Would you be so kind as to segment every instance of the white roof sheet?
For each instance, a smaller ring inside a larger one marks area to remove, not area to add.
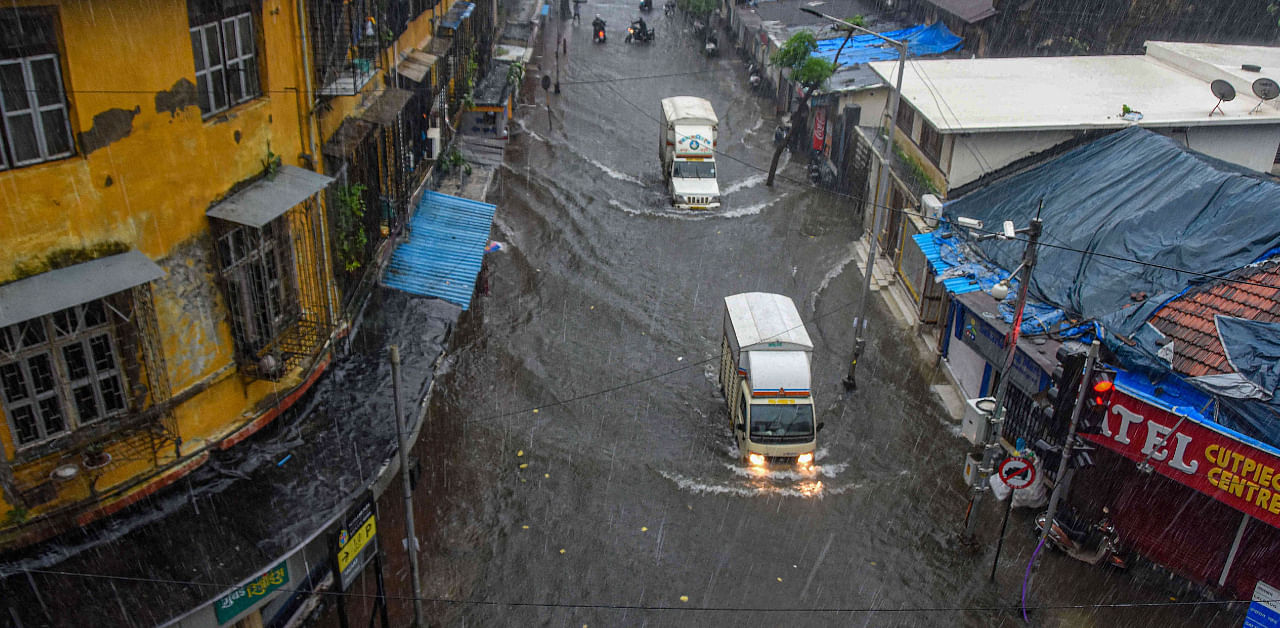
[[[802,319],[792,300],[786,296],[768,293],[753,292],[734,295],[725,297],[725,305],[741,351],[812,351],[813,346]]]
[[[687,119],[698,119],[703,120],[710,124],[718,124],[718,119],[714,110],[709,101],[703,98],[688,96],[679,96],[662,99],[661,103],[666,120]]]
[[[765,391],[776,391],[780,389],[791,391],[811,390],[809,354],[797,351],[754,351],[747,354],[745,367],[747,371],[752,390]]]
[[[940,131],[949,132],[1118,128],[1136,123],[1121,119],[1123,105],[1142,113],[1141,126],[1194,126],[1280,123],[1280,98],[1250,112],[1259,101],[1248,88],[1253,79],[1267,77],[1280,81],[1280,49],[1254,46],[1149,42],[1147,55],[909,60],[903,78],[902,96]],[[1208,87],[1214,78],[1230,79],[1238,90],[1236,100],[1222,103],[1222,112],[1209,115],[1218,101]],[[897,61],[871,62],[872,69],[891,85],[896,78]],[[1242,72],[1239,65],[1249,63],[1264,66],[1261,73]]]

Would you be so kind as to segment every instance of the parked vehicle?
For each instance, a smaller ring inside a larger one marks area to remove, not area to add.
[[[704,53],[709,56],[717,56],[719,51],[718,44],[718,39],[713,33],[707,36],[704,46]]]
[[[810,374],[812,343],[794,302],[784,295],[754,292],[726,296],[719,379],[727,406],[731,426],[741,458],[759,468],[773,461],[807,467],[813,464],[817,433],[824,425],[816,421]]]
[[[1049,545],[1073,558],[1094,565],[1102,564],[1122,569],[1127,568],[1128,562],[1122,553],[1118,534],[1109,520],[1109,509],[1103,508],[1103,519],[1092,524],[1085,523],[1073,510],[1065,510],[1056,514],[1047,539]],[[1044,528],[1047,512],[1036,516],[1034,531],[1038,537]]]
[[[648,26],[642,19],[632,22],[627,31],[625,42],[630,43],[634,41],[641,43],[649,43],[653,41],[655,37],[655,32],[653,28]]]
[[[679,96],[662,99],[660,109],[659,154],[664,178],[667,182],[673,205],[681,209],[715,209],[722,205],[716,175],[715,149],[717,145],[718,119],[709,101],[698,97]]]

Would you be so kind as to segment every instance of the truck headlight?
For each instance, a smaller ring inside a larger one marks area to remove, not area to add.
[[[755,453],[748,453],[748,459],[749,463],[753,466],[763,466],[766,461],[765,457],[761,454]]]
[[[797,464],[804,466],[812,465],[814,458],[814,454],[811,452],[800,454],[797,458]]]

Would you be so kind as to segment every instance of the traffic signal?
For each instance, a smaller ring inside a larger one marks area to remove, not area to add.
[[[1046,392],[1045,418],[1051,433],[1065,434],[1070,417],[1075,404],[1087,357],[1087,350],[1077,343],[1064,343],[1058,350],[1056,355],[1058,363],[1052,373],[1050,385]]]
[[[1079,419],[1078,431],[1082,433],[1093,434],[1101,433],[1114,389],[1116,370],[1097,364],[1095,364]]]

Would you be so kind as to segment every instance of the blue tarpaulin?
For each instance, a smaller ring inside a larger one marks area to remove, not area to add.
[[[459,0],[452,5],[449,10],[440,22],[440,26],[455,30],[459,27],[462,21],[471,15],[475,7],[474,3]]]
[[[1108,330],[1127,337],[1135,332],[1162,304],[1207,274],[1223,275],[1259,260],[1280,245],[1280,212],[1275,211],[1280,184],[1252,171],[1188,150],[1170,138],[1134,126],[1102,138],[1024,172],[1010,176],[944,205],[947,220],[960,216],[982,220],[989,229],[998,230],[1005,219],[1025,228],[1043,200],[1043,237],[1030,287],[1031,298],[1085,318],[1104,321]],[[998,268],[1017,268],[1025,248],[1025,241],[992,239],[971,244]],[[1136,294],[1146,294],[1141,304],[1131,297]],[[1132,258],[1150,265],[1129,263]]]
[[[903,29],[881,33],[885,37],[896,40],[906,40],[909,57],[913,58],[941,54],[958,48],[964,40],[954,34],[940,21],[930,25],[918,25]],[[896,60],[898,56],[897,49],[874,35],[864,34],[850,37],[848,43],[840,53],[839,63],[843,66],[874,61]],[[818,41],[818,49],[811,55],[831,61],[845,38],[840,37]]]
[[[414,294],[441,298],[468,309],[485,250],[496,205],[430,191],[426,191],[411,222],[409,241],[396,248],[383,278],[383,285]]]

